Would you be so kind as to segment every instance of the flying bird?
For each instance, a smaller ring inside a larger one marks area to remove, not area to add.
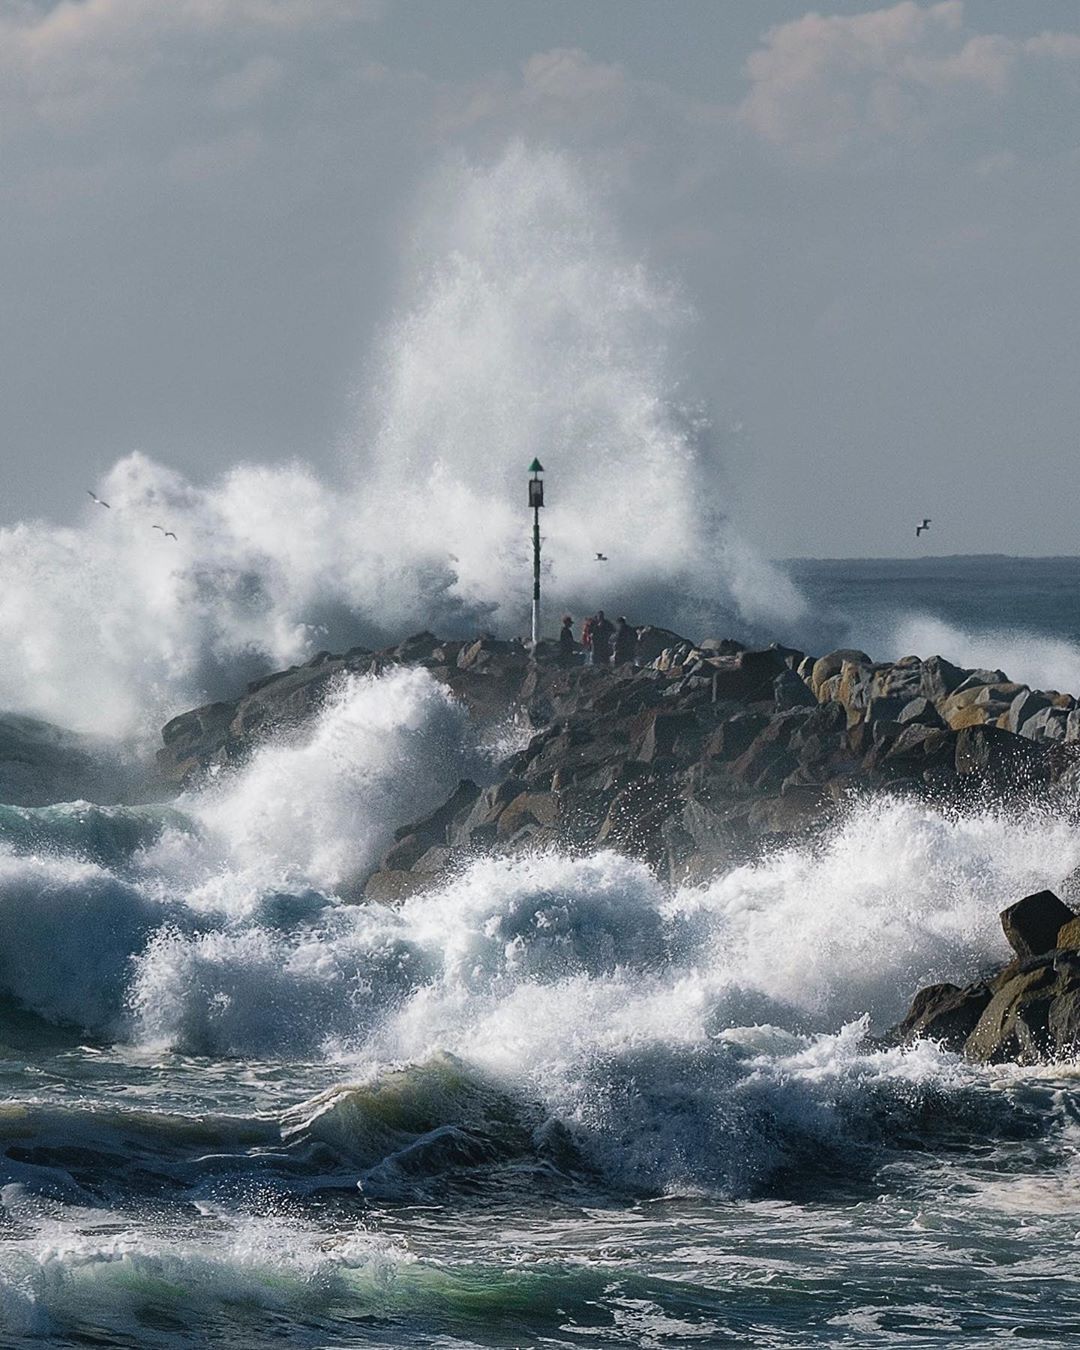
[[[111,509],[110,504],[99,498],[93,491],[87,490],[88,494],[96,504],[106,509]]]
[[[601,552],[597,552],[595,556],[596,560],[602,562],[608,561],[608,557]]]
[[[931,520],[928,518],[924,518],[921,523],[916,528],[915,532],[917,539],[923,531],[928,530],[931,524]]]
[[[165,529],[162,525],[154,523],[152,528],[161,532],[165,538],[171,538],[177,541],[177,537],[176,533]]]

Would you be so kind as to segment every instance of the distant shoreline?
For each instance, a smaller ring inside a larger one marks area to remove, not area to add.
[[[916,557],[904,557],[892,555],[862,555],[810,557],[806,556],[775,558],[770,560],[777,565],[839,563],[892,563],[906,565],[916,565],[928,563],[987,562],[1009,562],[1021,564],[1042,563],[1075,563],[1080,565],[1080,555],[1012,555],[996,553],[970,554],[955,553],[942,555],[924,555]]]

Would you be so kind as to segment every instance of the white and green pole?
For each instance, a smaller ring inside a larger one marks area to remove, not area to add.
[[[539,522],[539,511],[544,505],[544,492],[543,481],[540,476],[544,471],[538,459],[534,459],[529,468],[529,472],[532,476],[529,480],[529,504],[533,511],[533,593],[531,635],[533,651],[537,649],[540,632],[540,556],[541,542]]]

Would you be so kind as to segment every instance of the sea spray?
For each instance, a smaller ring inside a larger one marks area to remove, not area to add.
[[[378,678],[367,676],[344,677],[330,693],[314,721],[259,748],[243,769],[207,787],[191,801],[191,811],[234,869],[270,885],[287,886],[296,882],[330,890],[371,869],[402,821],[415,820],[444,800],[467,767],[471,734],[467,712],[425,669],[405,667]]]
[[[0,704],[88,731],[153,740],[161,723],[180,709],[234,692],[244,679],[304,659],[317,649],[383,642],[424,626],[441,632],[524,631],[528,602],[527,520],[521,504],[525,466],[538,454],[549,472],[544,587],[552,609],[581,614],[599,605],[670,625],[791,637],[806,608],[783,572],[761,560],[727,523],[721,457],[707,417],[687,407],[670,354],[688,307],[625,249],[597,191],[566,156],[516,145],[491,164],[452,163],[427,197],[398,320],[390,324],[338,473],[325,475],[306,463],[237,465],[209,484],[195,484],[138,452],[124,457],[95,485],[110,511],[87,502],[81,522],[68,528],[36,520],[0,532],[0,628],[8,636],[0,670]],[[165,521],[175,540],[151,527]]]

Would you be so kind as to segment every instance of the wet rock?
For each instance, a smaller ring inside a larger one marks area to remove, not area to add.
[[[1060,949],[1080,951],[1080,917],[1074,917],[1062,925],[1057,934],[1055,942],[1055,946]]]
[[[894,1036],[902,1042],[925,1039],[941,1042],[948,1050],[961,1051],[994,996],[992,992],[984,983],[960,987],[950,983],[941,983],[924,988],[916,995],[906,1016],[894,1030]]]
[[[1022,738],[1013,736],[996,725],[963,726],[957,737],[955,767],[958,774],[981,780],[992,787],[1022,790],[1047,779],[1049,767],[1039,746]]]
[[[501,838],[512,836],[526,826],[552,826],[556,824],[559,814],[558,796],[550,792],[527,791],[517,795],[498,816],[496,834]]]
[[[1006,982],[994,995],[965,1044],[964,1053],[979,1062],[1032,1064],[1075,1055],[1080,1041],[1080,958],[1070,953],[1041,958]]]
[[[395,648],[393,654],[396,661],[403,662],[417,662],[431,657],[440,646],[440,640],[433,634],[425,630],[406,639]]]
[[[777,711],[784,711],[792,708],[816,706],[817,701],[812,691],[803,679],[791,669],[783,671],[774,678],[773,685],[774,705]]]
[[[1052,891],[1044,890],[1025,897],[1001,912],[1000,918],[1006,939],[1021,960],[1029,959],[1054,950],[1060,928],[1077,917]]]
[[[378,870],[369,877],[365,885],[363,894],[364,900],[387,904],[396,904],[432,885],[432,875],[409,871]]]
[[[706,757],[728,760],[735,758],[743,753],[769,721],[768,716],[758,712],[748,711],[723,720],[708,737],[702,750]]]

